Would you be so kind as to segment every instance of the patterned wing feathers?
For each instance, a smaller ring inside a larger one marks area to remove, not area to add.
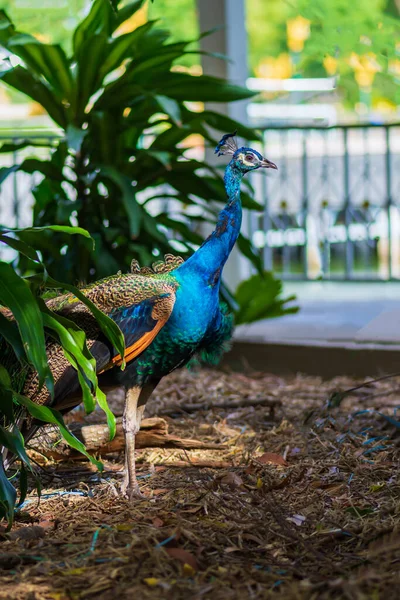
[[[154,275],[159,274],[168,273],[172,271],[182,264],[185,260],[180,256],[176,256],[171,254],[167,254],[164,256],[164,260],[159,260],[154,262],[151,267],[146,266],[144,267],[140,267],[139,263],[135,258],[131,262],[131,272],[137,274],[148,276],[149,275]]]

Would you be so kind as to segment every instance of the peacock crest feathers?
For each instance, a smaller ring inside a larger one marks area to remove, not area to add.
[[[167,254],[164,256],[164,260],[159,260],[153,263],[151,267],[147,266],[143,267],[140,267],[139,263],[135,258],[131,262],[131,273],[138,274],[146,276],[171,272],[182,264],[185,260],[180,256],[176,256],[171,254]]]

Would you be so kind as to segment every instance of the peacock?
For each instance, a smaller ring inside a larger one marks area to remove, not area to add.
[[[95,319],[86,306],[70,293],[47,301],[48,308],[73,321],[86,332],[88,347],[95,359],[100,388],[106,392],[121,386],[126,393],[123,423],[126,447],[124,477],[121,490],[124,495],[131,498],[140,494],[135,472],[135,436],[139,429],[146,402],[162,377],[185,365],[196,355],[219,356],[233,333],[233,319],[219,299],[219,294],[222,271],[240,232],[242,213],[240,194],[241,179],[246,173],[262,168],[277,169],[276,165],[251,148],[237,146],[235,133],[223,135],[215,150],[215,154],[232,156],[225,170],[224,180],[228,201],[219,215],[215,229],[199,248],[186,260],[169,254],[151,267],[140,268],[136,260],[132,261],[131,273],[114,275],[82,288],[82,292],[117,323],[125,337],[125,357],[120,355],[103,335]],[[60,345],[49,339],[47,343],[47,353],[55,384],[55,393],[52,401],[47,388],[38,389],[38,375],[33,370],[27,373],[22,392],[39,404],[50,404],[64,414],[81,403],[80,388],[77,373],[65,357]],[[29,439],[38,427],[26,418],[24,438]],[[125,370],[119,368],[125,358]]]

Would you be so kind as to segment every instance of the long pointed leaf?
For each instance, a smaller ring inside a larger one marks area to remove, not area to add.
[[[0,79],[12,87],[22,92],[43,106],[53,120],[62,127],[66,127],[67,123],[66,115],[64,107],[57,99],[49,88],[36,77],[26,69],[20,66],[4,71],[0,71]]]
[[[42,301],[40,305],[43,315],[44,325],[56,332],[64,351],[65,355],[77,371],[79,380],[82,390],[85,409],[88,414],[95,408],[94,397],[96,398],[100,406],[106,414],[110,433],[110,440],[115,436],[116,428],[116,423],[114,415],[110,410],[107,403],[106,397],[98,387],[96,371],[96,361],[90,352],[87,346],[85,332],[78,327],[74,322],[64,317],[50,312]]]
[[[88,299],[83,293],[74,286],[60,282],[48,276],[45,281],[46,287],[58,289],[65,289],[69,291],[87,306],[95,317],[101,329],[106,336],[117,350],[120,355],[124,357],[125,351],[125,346],[124,337],[118,325],[110,318],[97,308],[95,304]],[[34,276],[29,279],[42,285],[42,277]]]
[[[38,372],[40,387],[45,382],[51,394],[54,392],[54,384],[52,375],[48,365],[48,361],[45,348],[45,341],[42,317],[36,301],[31,291],[26,283],[22,278],[18,276],[10,265],[0,261],[0,303],[8,307],[13,314],[18,326],[28,360]]]
[[[0,455],[0,504],[3,509],[4,515],[7,519],[8,523],[8,529],[10,529],[12,525],[14,516],[14,506],[15,508],[17,494],[15,489],[8,479],[4,469],[3,460]]]
[[[61,46],[50,44],[43,44],[36,39],[29,36],[17,35],[10,39],[7,48],[21,58],[29,68],[33,70],[37,76],[45,78],[57,94],[59,98],[73,101],[74,92],[73,89],[74,85],[70,69],[68,60]]]
[[[9,321],[0,311],[0,328],[1,336],[11,345],[13,349],[15,354],[20,361],[26,361],[26,356],[24,348],[18,328],[15,322]]]
[[[82,50],[83,45],[95,35],[101,33],[105,33],[107,37],[111,35],[115,19],[111,5],[108,0],[94,0],[90,11],[86,18],[79,24],[74,33],[73,41],[74,53],[76,57]]]
[[[84,112],[91,96],[98,91],[98,86],[101,82],[101,68],[107,56],[107,38],[103,33],[89,37],[82,45],[77,60],[78,65],[77,86],[77,105],[76,110],[78,117],[79,125],[84,116]]]
[[[102,82],[104,76],[120,66],[125,58],[133,56],[137,53],[137,48],[146,32],[152,28],[154,22],[148,22],[133,31],[124,35],[119,36],[111,41],[112,42],[108,44],[106,57],[100,69],[99,77]]]
[[[119,8],[113,22],[113,30],[117,29],[121,24],[132,17],[142,6],[146,0],[137,0]]]
[[[101,174],[110,179],[120,188],[122,196],[122,201],[129,220],[129,228],[132,239],[135,239],[139,235],[141,227],[143,208],[137,203],[135,192],[130,180],[127,176],[112,168],[101,168]]]
[[[56,425],[59,427],[62,436],[69,445],[84,455],[101,471],[103,470],[103,465],[87,452],[83,443],[74,436],[66,427],[62,415],[58,411],[54,410],[47,406],[37,405],[28,398],[14,392],[14,398],[17,404],[24,406],[34,418],[44,422]]]

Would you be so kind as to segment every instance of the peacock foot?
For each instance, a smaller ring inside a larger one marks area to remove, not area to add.
[[[146,498],[146,497],[140,490],[137,480],[133,482],[129,481],[129,477],[124,477],[123,481],[121,485],[121,492],[122,496],[126,498],[130,501],[140,499],[142,500]]]

